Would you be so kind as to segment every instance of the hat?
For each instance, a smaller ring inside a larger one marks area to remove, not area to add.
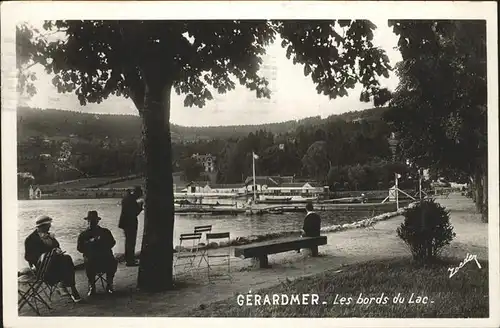
[[[98,212],[94,210],[91,211],[88,211],[87,217],[84,218],[84,220],[89,220],[96,219],[98,221],[102,219],[98,216]]]
[[[44,215],[39,217],[38,217],[36,221],[36,227],[39,227],[43,225],[49,224],[54,220],[48,216]]]

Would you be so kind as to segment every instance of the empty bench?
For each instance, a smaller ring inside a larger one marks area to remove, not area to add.
[[[327,236],[319,236],[317,237],[292,237],[269,241],[254,243],[247,245],[235,247],[234,252],[235,257],[248,258],[255,258],[259,260],[261,269],[269,267],[268,260],[268,255],[290,251],[295,251],[299,249],[311,249],[313,257],[318,255],[318,246],[327,244]]]

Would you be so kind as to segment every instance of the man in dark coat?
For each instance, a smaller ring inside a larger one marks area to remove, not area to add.
[[[315,237],[320,236],[321,223],[321,219],[319,215],[313,211],[313,207],[312,203],[306,203],[306,209],[307,213],[304,219],[303,227],[301,231],[301,237]],[[311,248],[312,256],[318,256],[318,249],[316,245],[315,247]],[[300,250],[297,251],[300,252]]]
[[[320,236],[321,220],[320,216],[317,213],[313,212],[313,207],[312,203],[307,203],[306,205],[306,209],[307,213],[305,218],[304,221],[302,231],[302,236],[313,237]]]
[[[89,289],[88,296],[94,295],[96,290],[95,284],[96,278],[96,274],[102,272],[106,273],[106,277],[107,285],[106,290],[108,294],[113,294],[113,281],[117,268],[117,261],[114,256],[112,249],[116,243],[110,230],[99,226],[98,223],[101,219],[98,215],[98,211],[89,211],[87,216],[83,219],[88,221],[88,228],[79,235],[77,243],[77,250],[84,255],[84,260],[86,272],[89,284]]]
[[[36,219],[36,228],[25,240],[25,258],[29,265],[38,268],[40,261],[42,255],[46,254],[55,249],[55,253],[52,258],[47,269],[44,279],[49,285],[54,286],[59,283],[60,285],[58,289],[59,293],[63,296],[70,295],[76,304],[82,300],[75,286],[75,273],[74,264],[71,257],[63,252],[60,248],[59,242],[55,238],[53,234],[49,232],[51,226],[52,218],[44,215]],[[71,288],[71,294],[68,292],[67,287]]]
[[[139,264],[135,259],[135,249],[137,234],[138,221],[137,217],[143,209],[143,203],[137,200],[142,197],[143,193],[141,187],[136,187],[132,193],[128,193],[122,200],[122,204],[121,213],[119,221],[119,228],[123,229],[125,234],[125,257],[127,266],[136,266]]]

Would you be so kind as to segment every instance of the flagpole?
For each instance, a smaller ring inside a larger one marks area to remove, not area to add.
[[[254,204],[256,200],[256,185],[255,178],[256,180],[255,167],[255,155],[253,151],[252,154],[253,170],[253,188],[254,200]]]
[[[397,210],[399,210],[399,205],[398,190],[399,192],[398,183],[398,173],[395,173],[395,186],[396,198]]]

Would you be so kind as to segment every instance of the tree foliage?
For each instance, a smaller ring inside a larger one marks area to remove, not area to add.
[[[204,170],[204,167],[198,163],[196,159],[191,157],[187,157],[187,158],[182,159],[180,163],[180,167],[182,170],[184,177],[186,181],[195,181],[199,179],[201,174]]]
[[[331,164],[329,160],[326,141],[321,141],[316,141],[312,144],[311,144],[306,153],[302,159],[303,166],[307,173],[308,172],[309,176],[322,183],[326,182],[327,175]]]
[[[256,93],[257,97],[269,97],[268,82],[257,73],[266,47],[279,35],[282,39],[281,47],[286,48],[288,58],[292,58],[293,62],[303,64],[305,75],[310,76],[317,85],[317,91],[333,98],[347,95],[347,91],[361,82],[364,94],[371,95],[379,91],[378,75],[388,77],[389,60],[384,51],[373,44],[373,30],[377,27],[367,20],[313,21],[209,21],[197,22],[175,21],[88,21],[45,21],[44,29],[50,31],[60,31],[65,34],[63,40],[50,41],[39,36],[33,40],[33,32],[25,25],[19,25],[17,29],[23,56],[19,59],[24,62],[35,61],[45,66],[47,72],[55,75],[53,82],[60,92],[75,92],[81,103],[100,102],[113,94],[132,97],[138,108],[142,108],[145,74],[148,69],[156,70],[173,82],[176,92],[185,94],[185,105],[202,107],[206,100],[212,100],[211,87],[221,94],[235,88],[235,79]]]
[[[318,91],[332,98],[343,96],[359,82],[363,88],[363,99],[366,100],[380,88],[376,78],[389,74],[389,60],[383,51],[372,44],[374,25],[368,21],[244,21],[89,21],[46,21],[43,29],[60,31],[65,37],[54,41],[33,42],[30,53],[43,55],[30,57],[44,66],[47,72],[54,75],[53,82],[59,92],[74,92],[82,104],[100,102],[112,95],[131,97],[143,120],[143,136],[146,161],[146,201],[145,222],[138,281],[139,287],[148,290],[160,290],[172,287],[173,199],[171,168],[170,95],[172,89],[185,95],[184,106],[201,106],[213,98],[212,89],[221,94],[234,89],[237,82],[255,92],[257,97],[269,97],[268,81],[259,75],[259,69],[266,46],[280,36],[283,41],[282,46],[287,48],[287,57],[304,66],[304,71],[318,86]]]
[[[401,82],[392,97],[386,118],[394,127],[401,139],[401,148],[405,156],[422,167],[434,167],[452,176],[468,175],[476,185],[476,189],[482,194],[477,204],[480,211],[486,198],[487,130],[486,27],[485,21],[393,21],[388,23],[399,37],[398,47],[404,60],[396,64],[396,72]]]
[[[485,22],[446,21],[436,22],[425,21],[423,22],[392,22],[394,32],[400,36],[398,46],[404,60],[396,65],[396,71],[400,79],[400,83],[391,101],[391,107],[404,110],[394,110],[389,113],[389,117],[401,133],[404,152],[412,158],[420,161],[422,165],[429,165],[435,162],[440,167],[456,167],[469,172],[474,171],[474,163],[468,159],[481,157],[486,149],[486,55]],[[465,153],[471,156],[463,156]]]

